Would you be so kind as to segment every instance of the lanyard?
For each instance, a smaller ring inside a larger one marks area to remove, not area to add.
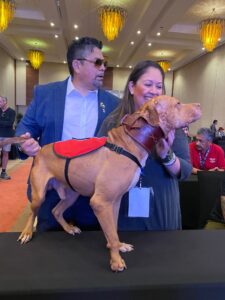
[[[204,158],[201,152],[199,150],[200,165],[200,167],[203,171],[205,168],[205,164],[207,157],[209,153],[210,147],[206,152],[204,156]]]

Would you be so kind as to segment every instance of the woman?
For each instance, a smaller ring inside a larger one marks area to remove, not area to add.
[[[130,203],[127,194],[122,198],[119,216],[118,225],[118,230],[174,230],[181,229],[181,219],[179,195],[178,179],[186,179],[191,173],[192,167],[190,161],[188,146],[187,140],[182,129],[171,131],[167,139],[161,139],[155,147],[148,159],[142,176],[141,181],[143,187],[149,187],[148,200],[149,209],[148,216],[142,217],[130,217]],[[101,136],[106,135],[109,130],[120,125],[120,121],[124,115],[132,113],[138,109],[148,100],[154,97],[164,94],[164,72],[158,64],[152,61],[147,60],[138,63],[133,70],[128,79],[125,89],[123,99],[119,105],[104,121],[98,135]]]

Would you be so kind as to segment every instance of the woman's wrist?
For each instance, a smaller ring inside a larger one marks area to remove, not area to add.
[[[164,157],[166,158],[160,158],[161,163],[165,166],[169,166],[173,165],[176,161],[176,157],[175,153],[171,150],[173,149],[169,149],[169,151],[168,151],[166,156]]]

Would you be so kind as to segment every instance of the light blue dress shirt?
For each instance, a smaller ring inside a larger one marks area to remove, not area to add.
[[[73,138],[82,139],[84,138],[93,137],[96,129],[98,118],[98,90],[90,91],[86,96],[82,96],[79,92],[74,86],[72,82],[70,77],[68,81],[67,88],[65,105],[64,116],[63,131],[62,136],[62,140],[65,140]]]

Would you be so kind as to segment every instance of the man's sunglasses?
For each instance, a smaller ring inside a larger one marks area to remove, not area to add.
[[[106,61],[102,59],[97,58],[95,61],[92,61],[88,59],[84,58],[77,58],[77,60],[82,61],[87,61],[94,64],[96,67],[101,67],[103,64],[105,68],[106,66],[107,68],[107,63],[108,65],[107,61]]]

